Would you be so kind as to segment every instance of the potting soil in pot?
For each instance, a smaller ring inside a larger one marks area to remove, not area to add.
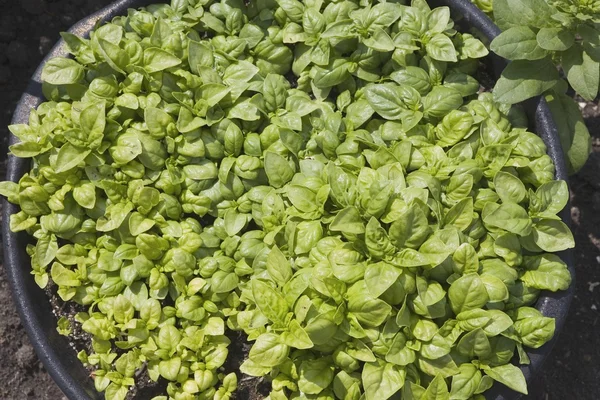
[[[22,208],[10,221],[13,232],[27,230],[37,241],[27,249],[38,286],[57,285],[59,298],[85,307],[72,320],[60,319],[57,328],[65,334],[81,330],[91,335],[92,348],[79,352],[80,361],[94,369],[95,386],[109,399],[125,399],[141,374],[166,385],[165,393],[153,399],[227,399],[251,376],[269,384],[270,399],[386,399],[401,393],[404,398],[478,398],[496,381],[526,394],[525,378],[511,360],[518,353],[520,363],[528,363],[524,348],[538,348],[554,336],[554,321],[532,308],[541,290],[565,290],[571,282],[565,263],[554,253],[574,246],[570,230],[556,215],[568,201],[567,183],[554,180],[554,167],[542,139],[525,129],[521,112],[493,102],[474,77],[487,48],[472,35],[455,31],[447,7],[432,9],[422,0],[408,6],[392,3],[268,0],[250,2],[181,0],[131,12],[93,30],[90,40],[63,34],[74,58],[55,58],[45,65],[42,76],[47,101],[31,113],[29,124],[9,127],[21,142],[10,147],[14,156],[32,159],[32,170],[17,183],[2,182],[0,193]],[[226,364],[245,350],[233,337],[252,345],[238,370]]]

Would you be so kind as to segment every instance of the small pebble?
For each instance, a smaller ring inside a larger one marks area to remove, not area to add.
[[[72,16],[66,14],[61,16],[61,21],[67,24],[73,24],[75,21]]]
[[[43,55],[47,54],[49,52],[53,45],[53,40],[46,36],[41,36],[40,38],[39,45],[38,49],[40,54]]]
[[[572,220],[575,225],[580,225],[580,211],[578,207],[574,206],[572,207],[571,208],[571,216]]]

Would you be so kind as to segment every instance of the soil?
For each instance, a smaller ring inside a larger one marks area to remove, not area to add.
[[[251,346],[247,340],[247,336],[242,332],[230,331],[226,334],[231,341],[229,348],[229,355],[223,367],[225,375],[231,372],[237,372],[249,353]],[[238,380],[238,384],[236,392],[232,395],[232,400],[253,400],[265,398],[269,393],[272,385],[264,379],[241,374]]]
[[[565,327],[553,352],[547,361],[544,370],[531,385],[528,400],[561,400],[568,399],[593,400],[600,397],[600,110],[597,104],[582,102],[586,123],[594,139],[594,150],[587,164],[580,173],[571,178],[573,229],[576,240],[575,261],[577,273],[577,292]],[[79,19],[108,4],[111,0],[0,0],[0,103],[0,176],[4,176],[7,129],[14,108],[36,66],[59,38],[58,32],[65,30]],[[7,400],[25,399],[48,400],[66,399],[41,365],[20,323],[3,270],[0,268],[0,388],[0,399]],[[237,399],[247,399],[264,393],[265,388],[262,382],[241,380]],[[227,366],[229,370],[236,370],[241,360],[231,360]],[[242,338],[232,338],[232,343],[242,343]],[[143,393],[139,393],[141,398],[151,398]]]

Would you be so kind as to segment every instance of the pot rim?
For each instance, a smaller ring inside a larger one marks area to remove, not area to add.
[[[88,399],[103,399],[104,395],[95,391],[93,383],[86,369],[77,358],[67,339],[56,332],[56,321],[47,299],[46,294],[35,283],[30,274],[30,263],[21,244],[28,239],[23,232],[15,234],[9,230],[9,216],[19,211],[18,207],[3,199],[2,221],[1,225],[5,258],[5,268],[15,303],[23,325],[39,358],[48,372],[65,395],[71,400]],[[575,273],[571,249],[557,254],[566,262],[572,278],[571,284],[567,290],[554,293],[543,290],[535,306],[543,314],[556,320],[556,333],[550,341],[538,349],[527,349],[531,364],[519,366],[529,384],[537,374],[556,343],[565,323],[575,290]],[[555,164],[556,179],[569,180],[557,128],[544,97],[537,97],[524,103],[529,119],[533,124],[533,131],[541,137],[547,146],[547,153]],[[502,31],[469,0],[430,0],[432,6],[449,6],[454,18],[459,17],[489,42]],[[46,56],[35,71],[26,90],[19,101],[13,115],[12,124],[26,123],[31,109],[37,107],[43,100],[41,88],[41,74],[43,66],[50,58],[67,55],[66,44],[62,38]],[[81,20],[67,31],[80,36],[87,36],[98,20],[103,22],[126,13],[128,8],[136,8],[153,3],[158,0],[119,0]],[[27,161],[8,155],[6,179],[15,183],[29,167]],[[522,395],[495,381],[492,388],[484,393],[487,400],[519,399]],[[508,62],[494,54],[490,53],[496,78]],[[563,221],[570,226],[570,204],[560,214]],[[11,133],[9,143],[14,144],[18,140]]]

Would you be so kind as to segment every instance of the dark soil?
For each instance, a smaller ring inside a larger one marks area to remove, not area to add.
[[[251,346],[247,340],[247,336],[243,332],[235,331],[230,331],[226,334],[231,341],[229,348],[229,355],[223,367],[225,375],[233,372],[237,372],[249,353]],[[252,400],[265,398],[269,393],[271,386],[270,382],[262,378],[258,378],[242,374],[238,374],[238,387],[231,400]]]
[[[571,310],[571,314],[552,354],[547,361],[544,371],[532,384],[529,399],[540,400],[563,400],[567,399],[592,400],[600,398],[600,111],[597,104],[583,104],[586,122],[594,138],[594,151],[583,171],[571,178],[573,229],[577,244],[575,259],[577,274],[577,292]],[[0,175],[4,176],[7,130],[13,110],[30,77],[44,55],[59,38],[59,32],[65,30],[79,19],[108,4],[111,0],[0,0],[0,97]],[[2,268],[0,270],[0,400],[30,399],[43,400],[60,400],[65,398],[41,365],[19,321]],[[264,393],[266,387],[261,382],[240,380],[238,399],[247,399]],[[228,370],[236,370],[242,360],[230,360],[227,365]],[[242,343],[244,338],[232,338],[233,343]],[[141,390],[140,398],[150,398],[145,392]]]

